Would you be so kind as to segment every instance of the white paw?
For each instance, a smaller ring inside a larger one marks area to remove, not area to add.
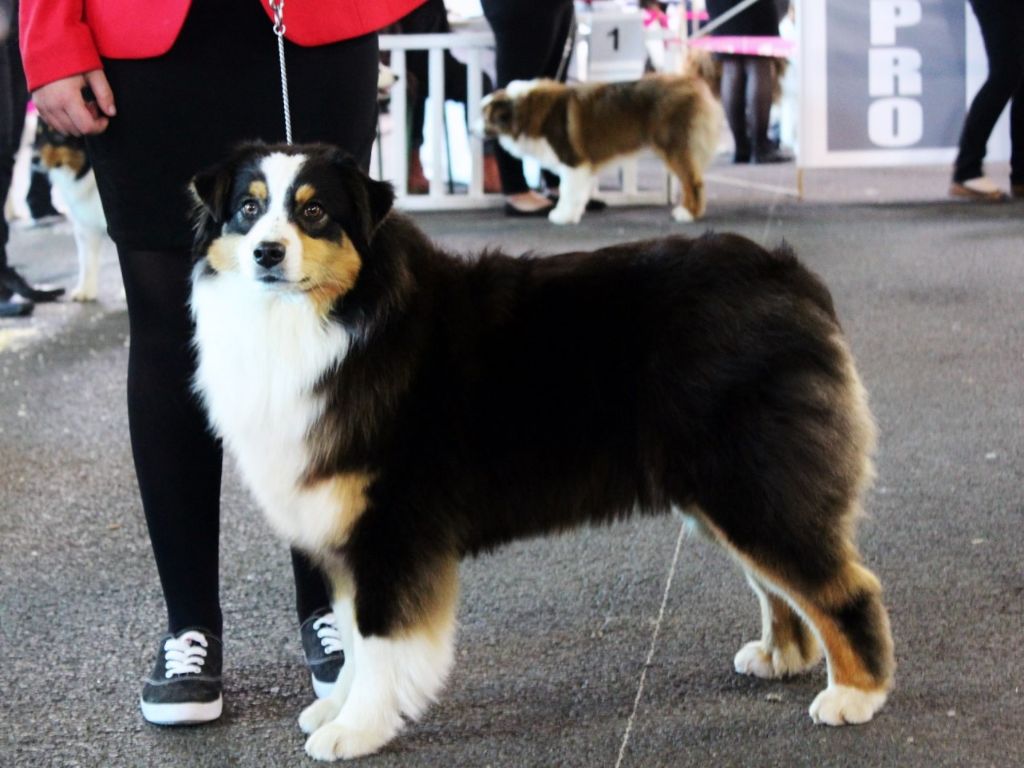
[[[396,730],[386,729],[355,729],[337,722],[330,722],[317,729],[306,741],[305,748],[307,755],[316,760],[327,761],[356,758],[374,753],[386,744],[395,734]]]
[[[803,672],[816,664],[820,659],[820,652],[811,661],[805,661],[796,645],[790,645],[783,648],[775,648],[769,653],[763,642],[759,640],[750,642],[743,646],[734,658],[734,668],[738,673],[751,675],[765,679],[776,679]]]
[[[809,714],[815,723],[837,726],[847,724],[859,724],[869,722],[875,713],[883,706],[887,698],[887,693],[883,691],[866,691],[842,685],[831,685],[819,694],[810,705]]]
[[[558,225],[573,224],[577,224],[583,216],[574,216],[570,211],[560,210],[557,206],[549,212],[548,217],[550,222]]]
[[[81,302],[91,302],[97,300],[97,290],[94,288],[90,289],[82,286],[78,286],[70,293],[69,297],[72,301]]]
[[[694,216],[685,208],[681,206],[677,206],[672,209],[672,218],[676,221],[682,223],[688,223],[694,221]]]
[[[304,709],[300,715],[298,721],[300,729],[307,734],[311,734],[324,725],[335,719],[340,712],[341,706],[331,698],[324,698],[316,701]]]

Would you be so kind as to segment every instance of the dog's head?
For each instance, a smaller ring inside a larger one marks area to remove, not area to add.
[[[565,90],[565,86],[552,80],[513,80],[505,88],[497,89],[481,101],[481,125],[483,134],[488,137],[512,136],[517,137],[524,133],[531,134],[536,132],[537,125],[547,113],[553,103]]]
[[[195,219],[197,256],[215,273],[235,273],[261,290],[309,294],[316,301],[330,307],[354,287],[375,232],[392,207],[393,191],[389,184],[372,180],[342,150],[324,145],[289,146],[252,144],[240,147],[225,161],[196,175],[189,186],[197,203]]]
[[[34,160],[43,171],[50,171],[64,169],[76,176],[88,170],[89,166],[84,138],[64,134],[52,128],[40,119],[37,123],[36,135],[33,144]]]

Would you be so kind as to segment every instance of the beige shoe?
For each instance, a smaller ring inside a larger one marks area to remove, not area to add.
[[[1001,202],[1007,200],[1007,195],[986,177],[977,177],[963,182],[953,182],[949,191],[950,196],[986,202]]]

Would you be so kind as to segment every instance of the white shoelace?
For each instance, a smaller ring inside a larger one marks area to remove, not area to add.
[[[164,650],[166,659],[165,668],[165,677],[170,678],[176,675],[201,672],[207,653],[206,649],[208,642],[204,636],[199,631],[189,631],[176,638],[169,638],[164,645]]]
[[[315,621],[313,627],[317,632],[317,636],[321,641],[324,651],[328,655],[343,650],[342,638],[339,630],[336,625],[335,616],[333,612],[329,612]]]

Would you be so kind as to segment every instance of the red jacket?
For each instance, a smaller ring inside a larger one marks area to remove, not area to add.
[[[26,75],[30,91],[62,78],[101,67],[100,57],[133,59],[159,56],[170,49],[183,25],[191,0],[20,0],[20,40]],[[287,39],[300,45],[309,46],[339,41],[375,31],[397,20],[421,4],[425,0],[287,0],[284,12]],[[268,25],[272,17],[268,0],[261,0],[268,15]]]

